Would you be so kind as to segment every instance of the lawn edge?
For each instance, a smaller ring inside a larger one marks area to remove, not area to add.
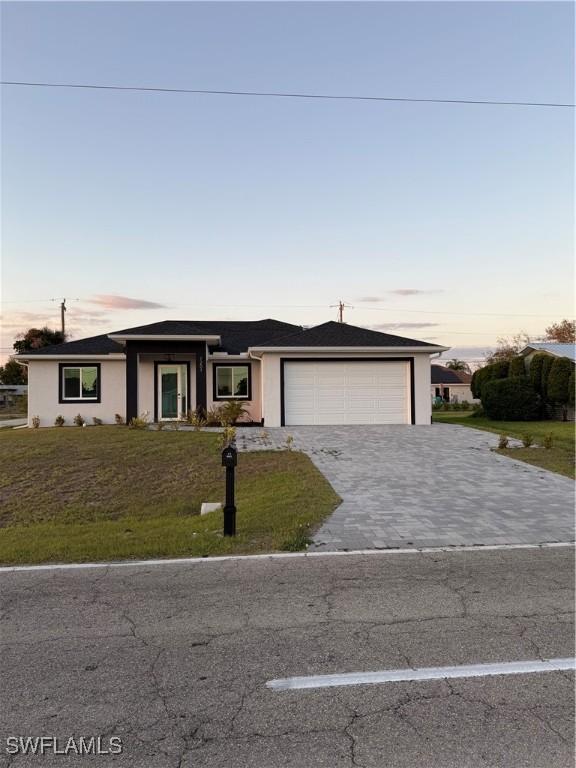
[[[96,568],[143,567],[169,565],[192,565],[243,560],[260,560],[342,556],[414,554],[468,552],[478,552],[508,550],[575,548],[576,542],[572,541],[553,541],[531,544],[512,543],[508,544],[478,545],[449,545],[441,547],[368,549],[360,550],[346,550],[287,552],[275,552],[243,555],[239,554],[186,558],[162,558],[139,560],[108,561],[84,563],[50,563],[31,565],[0,566],[0,573],[48,570],[76,570]]]

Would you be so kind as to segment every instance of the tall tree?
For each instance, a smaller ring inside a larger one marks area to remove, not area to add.
[[[4,366],[0,366],[0,384],[7,385],[25,385],[27,382],[27,368],[17,362],[14,358],[10,357]]]
[[[61,331],[50,329],[46,326],[40,329],[32,328],[24,333],[19,335],[13,346],[14,350],[19,354],[22,354],[37,349],[54,344],[59,344],[65,342],[65,337]]]
[[[576,322],[565,319],[558,323],[553,324],[545,329],[546,341],[561,343],[576,343]]]
[[[530,338],[525,332],[521,332],[509,338],[502,337],[498,339],[497,347],[495,351],[486,358],[488,364],[499,361],[510,360],[517,356],[523,348],[527,346],[530,342]]]
[[[452,370],[457,371],[463,371],[469,373],[471,372],[469,364],[462,360],[454,358],[445,363],[445,367]]]

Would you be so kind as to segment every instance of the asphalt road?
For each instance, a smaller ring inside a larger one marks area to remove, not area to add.
[[[326,556],[151,566],[1,573],[0,767],[83,765],[154,768],[348,768],[355,765],[370,768],[573,768],[573,673],[558,672],[288,691],[266,689],[266,680],[290,676],[566,657],[573,657],[573,549]],[[7,736],[58,736],[60,749],[69,737],[104,735],[103,748],[112,735],[122,738],[123,754],[91,756],[6,756]]]

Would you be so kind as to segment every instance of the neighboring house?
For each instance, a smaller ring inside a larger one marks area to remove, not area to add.
[[[0,408],[7,408],[15,404],[19,397],[21,397],[27,394],[28,385],[0,385]]]
[[[470,386],[472,375],[464,371],[457,371],[438,365],[431,365],[431,397],[434,398],[440,396],[446,403],[480,402],[473,397]]]
[[[30,351],[15,358],[28,364],[29,420],[38,415],[42,426],[52,426],[57,415],[62,415],[69,425],[78,412],[90,423],[94,416],[113,424],[116,413],[129,420],[147,411],[154,421],[176,420],[197,407],[208,409],[231,398],[245,401],[251,421],[271,427],[286,425],[354,424],[429,424],[431,419],[430,382],[430,355],[447,349],[437,345],[331,321],[309,329],[270,319],[252,322],[212,321],[166,321]]]
[[[566,357],[576,362],[576,345],[569,343],[539,342],[534,342],[527,345],[520,353],[526,360],[526,366],[529,368],[531,361],[535,354],[540,353],[546,353],[556,357]]]

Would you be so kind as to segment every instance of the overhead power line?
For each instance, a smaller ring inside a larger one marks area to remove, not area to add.
[[[576,104],[566,103],[468,99],[424,98],[336,94],[246,91],[178,88],[143,86],[129,86],[83,83],[55,83],[24,81],[0,81],[1,85],[47,88],[58,88],[145,92],[171,93],[228,96],[277,98],[360,101],[422,103],[445,104],[456,104],[558,108],[573,108]]]
[[[401,306],[380,307],[369,304],[364,305],[360,302],[353,306],[348,304],[344,305],[350,309],[400,313],[449,315],[453,316],[506,317],[519,317],[552,319],[557,318],[562,319],[571,317],[570,313],[556,314],[546,313],[536,314],[532,313],[480,312],[456,312],[447,310],[408,309]],[[313,305],[280,304],[276,303],[260,304],[239,304],[235,303],[215,304],[194,303],[186,304],[173,304],[167,301],[165,309],[172,309],[193,307],[210,308],[225,308],[229,307],[255,309],[271,308],[306,309],[326,309],[336,305],[317,304]],[[1,304],[43,303],[57,300],[53,299],[28,299],[0,301]],[[73,300],[91,303],[91,298],[77,298]]]

